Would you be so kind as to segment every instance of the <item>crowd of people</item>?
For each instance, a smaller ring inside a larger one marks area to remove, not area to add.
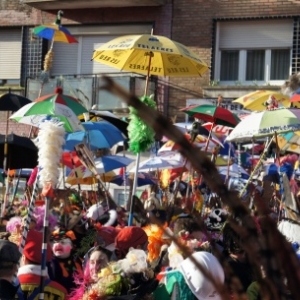
[[[75,223],[71,216],[66,220],[64,215],[53,207],[50,212],[49,225],[51,232],[48,237],[46,256],[47,268],[45,274],[41,273],[43,232],[39,219],[43,218],[42,208],[34,210],[39,214],[33,214],[24,247],[20,246],[25,218],[18,215],[11,217],[6,224],[6,232],[1,233],[0,248],[0,299],[38,299],[42,277],[45,299],[66,299],[70,298],[75,300],[106,299],[225,299],[224,295],[230,296],[232,291],[247,295],[249,300],[260,299],[259,286],[256,280],[256,275],[242,246],[243,242],[227,221],[228,211],[223,208],[213,208],[203,219],[197,212],[189,213],[183,209],[175,210],[170,217],[169,211],[159,205],[160,202],[152,192],[151,197],[151,205],[145,201],[145,217],[140,219],[137,213],[135,226],[124,226],[124,211],[121,220],[119,209],[108,209],[104,201],[93,204],[85,212],[81,212]],[[80,196],[70,194],[68,199],[71,203]],[[259,232],[259,221],[257,231]]]

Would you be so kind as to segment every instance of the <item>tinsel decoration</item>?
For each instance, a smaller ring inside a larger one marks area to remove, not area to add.
[[[49,71],[51,69],[53,60],[54,58],[54,52],[52,48],[47,52],[47,53],[44,60],[44,71]]]
[[[60,162],[63,150],[62,146],[64,145],[65,141],[65,130],[62,123],[56,123],[50,120],[47,120],[40,125],[38,137],[36,142],[39,150],[38,153],[38,159],[39,165],[41,169],[39,173],[39,178],[40,182],[43,187],[48,186],[49,184],[53,187],[56,187],[59,178],[60,172],[59,170]]]
[[[139,118],[137,114],[137,110],[131,107],[130,108],[130,113],[129,117],[130,121],[128,127],[129,145],[129,149],[136,154],[143,152],[149,149],[149,147],[153,144],[155,135],[153,129],[150,127]],[[151,108],[155,108],[156,104],[152,99],[152,96],[144,96],[140,98],[141,103],[142,102]]]

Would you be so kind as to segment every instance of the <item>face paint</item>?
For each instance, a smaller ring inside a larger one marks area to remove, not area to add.
[[[106,255],[100,251],[96,251],[92,253],[89,259],[89,264],[88,264],[90,276],[93,281],[97,281],[98,279],[98,273],[99,273],[101,269],[106,267],[108,262],[108,259]]]
[[[52,245],[52,249],[54,256],[61,258],[68,258],[70,255],[71,251],[73,247],[72,242],[69,238],[66,238],[61,240],[55,241],[53,241]]]

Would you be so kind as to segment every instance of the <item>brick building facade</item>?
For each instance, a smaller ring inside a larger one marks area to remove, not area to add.
[[[191,48],[210,66],[210,70],[200,78],[159,78],[156,84],[156,97],[162,111],[169,116],[178,115],[179,119],[183,118],[183,114],[178,112],[179,108],[184,107],[187,99],[210,98],[216,97],[216,93],[225,93],[228,98],[233,98],[249,89],[256,89],[258,84],[253,84],[256,79],[247,84],[241,83],[237,84],[238,80],[231,84],[219,82],[219,75],[215,75],[218,67],[217,52],[223,49],[217,49],[218,41],[218,32],[229,22],[236,22],[237,27],[243,26],[243,22],[248,21],[258,22],[257,28],[264,28],[264,22],[282,20],[287,28],[291,28],[292,44],[281,49],[291,48],[291,52],[289,74],[299,71],[300,66],[298,60],[300,36],[299,23],[300,17],[300,2],[291,0],[172,0],[166,0],[163,5],[153,6],[127,7],[111,7],[71,9],[64,9],[63,26],[103,25],[152,24],[154,29],[154,34],[167,36]],[[27,78],[37,76],[41,70],[46,44],[39,39],[32,39],[31,28],[39,25],[54,22],[58,7],[52,10],[42,10],[29,6],[35,1],[1,0],[0,5],[0,31],[12,28],[21,28],[22,34],[22,61],[20,73],[20,84],[25,88]],[[28,129],[12,123],[11,127],[14,132],[25,135]],[[282,82],[283,78],[274,84],[270,81],[262,80],[262,85],[268,85],[273,88],[278,88]],[[0,88],[4,91],[7,87],[4,82]],[[1,133],[5,123],[0,123]],[[212,82],[218,83],[212,87]]]

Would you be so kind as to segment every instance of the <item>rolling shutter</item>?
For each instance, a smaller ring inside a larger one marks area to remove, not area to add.
[[[0,31],[0,79],[20,79],[21,73],[21,67],[22,47],[21,28],[1,28]]]
[[[261,49],[278,48],[291,48],[293,40],[293,23],[292,19],[285,19],[283,20],[278,19],[274,20],[232,21],[220,22],[219,41],[219,50],[228,49],[256,49],[263,48]]]
[[[64,75],[70,75],[77,74],[77,62],[78,50],[79,44],[75,43],[74,44],[60,43],[54,43],[53,49],[54,55],[52,66],[51,70],[50,68],[51,75],[57,76]]]
[[[113,39],[118,36],[83,36],[82,39],[82,44],[81,67],[81,74],[86,74],[109,73],[116,73],[121,71],[117,69],[98,62],[95,62],[91,60],[94,49],[95,50],[101,46],[103,44]]]
[[[71,26],[66,28],[75,36],[79,43],[77,44],[54,43],[54,59],[52,67],[50,71],[52,75],[62,75],[85,74],[87,75],[101,73],[119,73],[119,70],[91,60],[93,51],[104,43],[107,42],[116,37],[129,34],[136,34],[151,33],[152,26],[148,24],[144,25],[125,25],[121,26],[117,25],[113,26]]]

